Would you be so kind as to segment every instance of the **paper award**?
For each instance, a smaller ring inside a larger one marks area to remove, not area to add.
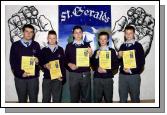
[[[135,50],[130,50],[126,51],[123,51],[123,62],[124,68],[136,68],[136,61],[135,54]]]
[[[35,57],[31,56],[22,56],[21,65],[21,69],[23,70],[28,74],[26,75],[33,76],[35,75]]]
[[[99,66],[104,69],[111,69],[111,51],[100,51],[99,60]]]
[[[55,61],[51,61],[49,62],[50,66],[50,72],[51,80],[61,78],[62,77],[62,73],[61,72],[59,60],[53,60]]]
[[[88,48],[77,48],[76,51],[76,66],[79,67],[88,67],[89,65],[89,57]]]

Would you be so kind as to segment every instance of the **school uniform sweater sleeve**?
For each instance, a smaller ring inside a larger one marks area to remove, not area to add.
[[[119,65],[118,59],[116,53],[114,49],[110,49],[111,51],[111,69],[106,69],[107,73],[112,73],[112,75],[116,74],[118,69]],[[115,72],[116,72],[116,73],[115,74]]]
[[[123,62],[123,58],[121,57],[122,58],[118,58],[118,63],[120,67],[121,65],[121,68],[120,68],[122,72]],[[119,49],[118,52],[119,54],[119,51],[124,51],[124,44],[122,44]]]
[[[36,51],[37,51],[34,56],[38,58],[39,61],[40,59],[41,51],[39,43],[36,42]]]
[[[145,59],[144,52],[143,48],[141,44],[138,44],[136,50],[136,63],[137,67],[133,69],[130,69],[133,75],[133,73],[136,73],[141,72],[143,68],[145,63]]]
[[[21,77],[23,75],[24,71],[20,69],[19,61],[20,61],[18,57],[16,56],[18,56],[17,45],[18,42],[14,43],[13,43],[10,50],[10,60],[9,58],[11,67],[13,73],[14,73],[15,76],[20,76]]]
[[[41,51],[40,56],[39,60],[40,58],[40,66],[42,71],[44,71],[44,65],[49,62],[46,58],[47,55],[45,50],[47,49],[45,48],[44,47]]]
[[[60,66],[62,73],[62,79],[63,79],[62,83],[64,84],[66,81],[66,75],[65,62],[66,58],[65,60],[65,54],[63,49],[62,47],[60,52],[61,52],[60,65]]]
[[[70,51],[70,45],[68,43],[65,49],[65,58],[64,62],[65,60],[65,65],[66,69],[70,70],[69,69],[68,63],[71,63],[69,59],[70,53],[69,55]]]
[[[90,63],[93,71],[97,70],[99,66],[98,61],[98,59],[96,59],[97,50],[95,50],[91,58],[90,59]]]
[[[41,53],[41,49],[39,43],[36,42],[36,51],[37,51],[34,55],[38,60],[38,65],[37,63],[36,67],[39,71],[41,68],[40,63]]]
[[[69,47],[69,43],[66,47],[65,51],[66,61],[65,59],[67,66],[69,62],[70,64],[70,62],[69,58],[66,57],[69,57],[70,50]]]
[[[48,55],[46,49],[47,48],[43,48],[41,51],[40,61],[41,60],[40,62],[42,66],[48,63],[49,63],[49,59],[48,61],[47,56]]]

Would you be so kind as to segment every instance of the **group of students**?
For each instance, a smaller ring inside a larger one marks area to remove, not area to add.
[[[23,33],[23,38],[20,40],[13,43],[11,47],[10,56],[10,62],[12,71],[14,75],[15,85],[18,97],[18,101],[21,103],[26,103],[29,96],[29,102],[34,103],[38,102],[39,82],[39,71],[41,70],[45,73],[43,74],[42,93],[42,103],[57,102],[61,102],[63,84],[66,82],[66,68],[69,72],[69,86],[71,101],[71,103],[76,103],[80,102],[84,103],[88,103],[92,102],[91,97],[91,68],[94,72],[93,77],[93,84],[94,102],[99,103],[103,101],[103,96],[106,103],[113,103],[113,78],[115,74],[119,71],[119,95],[121,103],[127,103],[128,93],[130,93],[131,101],[134,102],[140,102],[140,84],[141,80],[140,78],[140,74],[143,69],[145,62],[145,58],[143,48],[141,44],[136,41],[134,37],[135,31],[134,27],[129,25],[125,27],[125,42],[121,46],[118,53],[113,49],[109,47],[109,34],[106,32],[100,32],[98,35],[98,40],[99,48],[93,52],[89,43],[83,41],[83,30],[81,26],[74,26],[72,31],[73,39],[72,43],[68,43],[64,52],[63,48],[58,45],[56,32],[53,30],[49,31],[47,39],[49,45],[41,49],[39,44],[34,40],[35,30],[32,25],[28,24],[29,25],[24,25],[22,29]],[[76,67],[76,48],[87,48],[88,50],[90,61],[90,66],[86,67]],[[35,76],[30,75],[21,69],[21,62],[22,56],[35,56]],[[123,56],[123,51],[127,50],[135,50],[136,68],[131,69],[129,68],[124,68],[122,56]],[[100,51],[111,51],[111,61],[112,69],[105,69],[99,66],[99,59]],[[50,74],[50,64],[49,62],[54,60],[59,60],[62,75],[60,78],[52,80]]]

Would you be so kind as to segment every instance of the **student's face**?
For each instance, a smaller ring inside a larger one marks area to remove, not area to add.
[[[27,40],[31,40],[33,38],[34,34],[33,29],[29,28],[25,28],[25,29],[23,33],[23,38]]]
[[[132,40],[134,38],[134,34],[133,30],[125,30],[125,36],[126,40]]]
[[[99,38],[100,45],[102,46],[106,46],[108,41],[108,39],[106,35],[101,35]]]
[[[75,29],[73,33],[73,38],[74,36],[75,40],[80,41],[82,39],[83,35],[83,33],[81,29]]]
[[[53,34],[49,34],[48,37],[48,41],[50,45],[55,45],[57,40],[57,36]]]

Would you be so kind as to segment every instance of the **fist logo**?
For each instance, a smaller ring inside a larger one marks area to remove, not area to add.
[[[139,7],[135,8],[136,7],[131,7],[127,12],[127,17],[123,16],[118,20],[115,23],[115,25],[112,31],[112,40],[116,50],[118,51],[121,45],[124,41],[124,29],[126,25],[133,25],[131,26],[135,27],[135,40],[142,44],[145,54],[146,57],[149,52],[151,47],[151,46],[154,34],[154,30],[155,20],[152,16],[153,15],[148,14],[143,8]]]
[[[33,6],[23,6],[17,13],[13,14],[9,20],[8,19],[8,23],[10,34],[10,39],[12,43],[19,40],[23,37],[22,30],[23,25],[28,24],[30,24],[34,26],[35,30],[35,32],[45,32],[45,33],[50,30],[53,30],[53,28],[51,24],[51,21],[48,19],[43,15],[39,15],[39,13],[37,9]],[[39,41],[40,43],[41,38],[37,40],[37,42]]]

